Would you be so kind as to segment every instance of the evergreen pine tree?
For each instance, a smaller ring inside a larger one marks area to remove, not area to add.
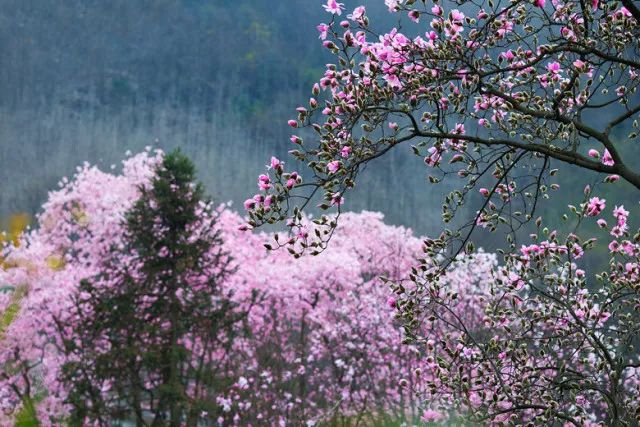
[[[71,425],[84,425],[89,421],[98,425],[112,425],[115,420],[132,420],[139,426],[195,426],[201,413],[212,415],[218,410],[215,400],[215,389],[227,385],[220,367],[220,355],[228,352],[241,321],[246,315],[230,299],[222,284],[232,272],[231,259],[225,251],[217,224],[217,213],[203,197],[203,186],[194,182],[194,165],[178,151],[167,155],[150,184],[140,188],[141,196],[125,217],[122,240],[106,256],[101,273],[96,277],[82,281],[74,297],[74,308],[67,319],[58,319],[62,345],[68,360],[62,370],[62,381],[71,389],[67,400],[73,409]]]

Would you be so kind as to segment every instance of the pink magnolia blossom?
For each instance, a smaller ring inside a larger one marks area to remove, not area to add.
[[[451,11],[451,18],[453,22],[462,23],[460,22],[464,21],[465,17],[464,13],[461,12],[457,9],[455,9]]]
[[[340,152],[341,157],[346,158],[348,158],[352,150],[353,149],[349,146],[343,146]]]
[[[432,422],[441,420],[445,418],[445,415],[437,411],[429,409],[427,409],[423,411],[421,419],[426,422]]]
[[[600,214],[604,210],[606,206],[606,200],[598,197],[592,197],[587,204],[587,208],[586,212],[588,216],[596,216]]]
[[[552,62],[548,64],[547,65],[547,69],[550,73],[554,74],[558,74],[561,70],[561,65],[557,62]]]
[[[571,249],[571,252],[574,258],[574,259],[578,259],[582,257],[584,255],[584,251],[582,247],[580,245],[576,244],[574,244]]]
[[[332,174],[337,172],[340,168],[341,167],[341,163],[339,160],[335,160],[328,163],[327,166],[328,171]]]
[[[335,0],[327,0],[326,5],[323,6],[326,12],[333,14],[341,15],[342,14],[342,10],[344,10],[344,5],[343,3],[339,3]]]
[[[402,0],[384,0],[385,4],[388,8],[390,12],[394,12],[396,9],[400,4]]]
[[[618,226],[622,226],[626,225],[629,214],[629,211],[625,210],[623,205],[619,206],[615,206],[613,213],[614,217],[616,217]]]
[[[366,11],[365,7],[363,6],[359,6],[354,9],[352,13],[347,16],[350,19],[356,22],[363,22],[363,18],[365,17]]]
[[[389,297],[387,300],[387,305],[392,308],[395,308],[397,304],[397,302],[395,298],[393,297]]]
[[[245,199],[244,206],[245,210],[250,210],[254,208],[256,203],[255,200],[251,199],[247,199],[246,201]]]
[[[615,163],[610,153],[606,148],[605,150],[602,159],[602,163],[608,166],[613,166]]]
[[[319,37],[321,40],[325,40],[327,38],[330,27],[329,25],[322,23],[316,26],[317,29],[320,34]]]
[[[284,162],[273,156],[272,156],[270,161],[270,165],[269,168],[272,169],[278,170],[283,168],[284,164]]]

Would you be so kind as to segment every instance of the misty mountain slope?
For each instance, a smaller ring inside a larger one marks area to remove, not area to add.
[[[119,164],[127,149],[136,152],[149,145],[166,149],[181,147],[193,158],[209,192],[220,201],[233,200],[237,205],[256,191],[256,178],[273,153],[288,162],[290,128],[286,125],[296,106],[307,101],[312,83],[322,76],[324,64],[334,59],[322,46],[315,25],[329,19],[318,0],[115,0],[107,2],[95,0],[0,0],[0,154],[0,218],[15,212],[36,212],[47,194],[62,176],[68,176],[85,160],[109,170],[110,164]],[[422,161],[411,154],[409,147],[399,146],[388,156],[371,164],[358,181],[360,190],[347,195],[347,210],[382,210],[390,222],[414,227],[418,232],[432,234],[440,230],[440,204],[443,196],[456,182],[430,187]],[[387,29],[397,24],[398,16],[389,14],[382,0],[347,2],[348,9],[363,2],[376,28]]]
[[[69,175],[85,160],[100,164],[103,170],[120,161],[127,150],[139,151],[148,145],[168,149],[179,146],[196,161],[199,173],[211,193],[220,201],[232,200],[237,204],[256,191],[256,177],[273,153],[286,159],[290,132],[285,122],[298,104],[308,99],[310,86],[322,75],[324,64],[333,59],[322,47],[314,26],[327,18],[319,2],[248,0],[237,1],[119,0],[109,2],[70,0],[53,3],[42,0],[0,0],[0,53],[5,60],[0,70],[0,178],[4,184],[0,199],[0,216],[20,211],[34,212],[62,176]],[[439,201],[443,188],[428,189],[421,160],[401,149],[365,172],[360,184],[372,191],[357,191],[347,197],[349,210],[371,209],[385,212],[389,221],[435,232],[439,218]],[[395,18],[387,13],[383,1],[372,1],[367,4],[371,15],[392,25]],[[421,197],[395,191],[398,185],[420,191]]]

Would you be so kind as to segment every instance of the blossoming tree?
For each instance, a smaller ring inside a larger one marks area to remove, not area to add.
[[[126,160],[123,164],[123,172],[119,175],[105,173],[87,164],[78,167],[75,179],[62,178],[59,191],[52,191],[38,218],[37,228],[22,236],[19,247],[8,246],[3,249],[4,262],[0,274],[0,283],[11,290],[0,302],[0,311],[14,310],[12,321],[4,327],[0,342],[0,391],[1,424],[9,425],[14,417],[37,418],[45,425],[59,425],[61,414],[68,413],[64,403],[65,391],[58,380],[59,367],[65,362],[59,351],[51,351],[57,334],[53,317],[66,309],[72,293],[83,278],[91,277],[99,273],[99,267],[102,256],[119,237],[123,213],[128,209],[138,196],[138,186],[148,182],[154,168],[162,158],[160,153],[145,153]]]
[[[406,342],[419,347],[433,370],[429,401],[439,403],[443,411],[466,412],[477,422],[509,422],[586,425],[590,423],[629,424],[636,422],[638,356],[633,349],[640,320],[637,313],[639,235],[631,232],[624,206],[614,208],[615,226],[600,217],[601,236],[580,236],[575,226],[591,222],[606,212],[606,200],[586,185],[584,198],[569,206],[566,230],[550,231],[538,213],[541,201],[559,187],[554,179],[560,167],[603,173],[603,182],[614,183],[621,180],[640,190],[640,171],[633,160],[631,142],[637,137],[638,113],[640,11],[634,1],[527,0],[447,3],[406,0],[384,0],[390,12],[405,14],[406,26],[383,33],[373,29],[364,6],[358,6],[342,20],[345,4],[330,0],[323,6],[332,19],[317,26],[323,45],[337,57],[314,87],[308,105],[300,106],[288,125],[301,131],[291,136],[292,157],[307,164],[310,176],[286,170],[282,161],[272,158],[268,173],[259,176],[259,193],[244,203],[250,217],[245,229],[285,220],[290,233],[267,247],[285,247],[294,255],[322,253],[331,239],[348,192],[354,188],[361,170],[390,151],[408,145],[430,171],[429,182],[437,183],[447,176],[460,180],[459,188],[444,199],[443,222],[458,221],[455,228],[424,242],[424,253],[411,274],[413,285],[391,283],[391,288],[399,295],[398,310],[407,330]],[[496,269],[490,296],[483,300],[483,322],[469,322],[450,309],[461,296],[441,277],[455,260],[475,252],[471,238],[478,228],[507,231],[502,267]],[[608,247],[611,257],[610,268],[598,274],[580,269],[584,253],[608,236],[615,238]],[[337,215],[317,217],[313,231],[305,222],[304,210],[319,196],[319,209],[336,211]],[[465,220],[456,215],[469,198],[482,198],[475,215]],[[427,331],[450,330],[444,340],[433,339]],[[515,243],[530,240],[518,248]]]
[[[427,380],[438,381],[418,347],[401,344],[408,334],[395,316],[400,297],[392,294],[379,277],[403,282],[422,243],[407,229],[385,225],[379,213],[343,214],[331,247],[320,256],[295,260],[286,253],[264,251],[263,241],[277,242],[273,233],[248,235],[237,229],[246,221],[225,206],[210,211],[206,204],[193,204],[195,187],[162,185],[163,197],[180,197],[184,202],[164,204],[154,189],[158,170],[167,159],[162,152],[146,152],[126,159],[121,174],[101,172],[96,166],[83,165],[72,179],[63,179],[60,190],[51,192],[33,229],[20,237],[20,245],[4,248],[0,282],[10,292],[1,294],[0,313],[12,313],[12,320],[2,328],[0,339],[0,424],[7,425],[28,417],[46,426],[111,422],[119,418],[143,425],[152,424],[154,413],[161,412],[156,423],[170,423],[161,417],[188,407],[198,410],[182,412],[182,421],[202,425],[348,425],[431,421],[443,418],[441,411],[422,400],[429,392]],[[171,325],[171,298],[154,299],[154,290],[167,289],[169,284],[190,284],[178,298],[196,312],[178,320],[202,325],[198,310],[214,311],[226,300],[229,311],[218,321],[235,323],[231,330],[221,328],[210,353],[205,352],[203,339],[195,342],[186,335],[159,358],[148,341],[163,346],[169,336],[156,328],[161,318]],[[450,308],[471,323],[482,321],[481,300],[490,296],[491,272],[498,262],[493,254],[478,254],[474,261],[461,262],[444,278],[461,296]],[[213,236],[216,243],[194,264],[183,257],[179,267],[184,274],[215,265],[208,256],[229,253],[227,272],[213,291],[207,287],[218,271],[188,276],[185,282],[168,282],[157,268],[169,265],[165,249],[195,251],[207,246],[201,239]],[[167,230],[155,217],[171,214],[180,205],[193,221],[188,228],[191,239],[161,240]],[[178,350],[181,384],[170,385],[176,378],[158,367],[171,365],[171,348]],[[159,410],[160,400],[170,393],[178,408]],[[433,329],[432,336],[444,340],[449,329]],[[215,300],[209,305],[189,306],[209,297]],[[233,340],[225,342],[223,331],[232,332]],[[202,368],[199,383],[194,380],[198,366]],[[135,337],[133,347],[123,338]],[[142,300],[132,305],[127,298]]]

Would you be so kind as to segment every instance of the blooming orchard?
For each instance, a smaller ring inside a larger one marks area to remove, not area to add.
[[[233,305],[232,339],[207,347],[199,339],[173,340],[191,366],[207,367],[206,382],[182,373],[145,373],[140,385],[149,390],[160,386],[160,409],[175,392],[185,405],[198,401],[184,421],[187,425],[348,425],[402,422],[556,425],[634,425],[640,422],[640,360],[636,348],[639,331],[640,233],[633,229],[629,209],[600,190],[623,181],[640,190],[640,179],[631,143],[637,136],[640,11],[633,0],[580,2],[572,0],[463,1],[454,5],[412,0],[384,0],[390,12],[400,14],[407,24],[382,34],[372,30],[366,8],[328,0],[323,5],[329,19],[317,26],[322,45],[337,56],[288,125],[294,130],[292,157],[307,164],[309,171],[293,171],[275,156],[257,180],[258,193],[243,203],[249,218],[242,219],[222,205],[211,223],[206,202],[188,227],[194,251],[208,223],[223,239],[212,246],[232,257],[219,292],[207,294],[214,305],[224,300]],[[117,286],[129,285],[144,277],[145,290],[168,281],[153,282],[127,239],[126,218],[134,211],[142,217],[162,207],[142,197],[161,170],[164,153],[148,151],[125,161],[122,175],[106,174],[87,164],[49,196],[35,228],[18,245],[3,248],[0,299],[0,404],[6,425],[19,414],[31,413],[45,425],[87,421],[72,406],[86,389],[99,396],[94,402],[117,401],[132,389],[92,376],[87,388],[76,388],[63,367],[91,357],[91,349],[75,343],[83,331],[67,317],[83,292],[104,281],[105,259],[122,260],[132,271]],[[342,212],[364,166],[411,141],[434,184],[450,176],[461,185],[444,199],[443,221],[450,224],[463,205],[480,201],[474,216],[433,238],[417,239],[406,229],[384,225],[379,214]],[[563,227],[538,215],[540,205],[558,186],[554,177],[568,165],[602,175],[601,183],[570,196]],[[471,239],[479,229],[507,235],[501,258],[477,250]],[[173,245],[154,246],[163,224],[153,222],[142,247],[155,247],[149,258],[175,261]],[[289,233],[248,234],[240,231],[284,220]],[[598,249],[610,259],[603,271],[585,271],[586,259]],[[182,282],[199,292],[210,279],[208,274],[190,275]],[[135,422],[144,426],[156,403],[139,404]],[[319,198],[318,208],[336,213],[311,219],[304,211]],[[174,269],[189,273],[203,264],[183,259]],[[124,312],[142,313],[159,301],[147,299]],[[143,330],[164,329],[168,323],[149,322]],[[316,132],[315,143],[305,142],[307,132]],[[110,350],[103,340],[98,351]]]
[[[422,244],[408,229],[384,225],[380,213],[345,214],[335,233],[334,246],[318,257],[295,260],[286,253],[266,252],[261,244],[266,240],[276,243],[274,234],[247,235],[237,229],[246,221],[222,205],[216,225],[222,233],[224,250],[230,253],[235,271],[223,282],[223,289],[246,315],[247,334],[239,331],[230,348],[219,347],[207,356],[217,371],[206,392],[208,406],[197,414],[198,422],[208,425],[292,425],[324,423],[341,425],[358,422],[406,421],[417,424],[422,419],[441,419],[445,413],[423,401],[430,392],[426,382],[435,379],[432,363],[422,357],[419,347],[401,344],[408,332],[394,318],[400,296],[392,294],[378,276],[402,282]],[[65,364],[96,356],[77,352],[66,357],[55,320],[62,321],[63,338],[79,335],[72,327],[73,298],[82,279],[100,275],[109,257],[126,258],[123,220],[165,156],[160,152],[146,152],[127,159],[120,175],[103,172],[93,166],[83,165],[73,179],[61,182],[61,189],[51,193],[38,218],[38,228],[24,235],[20,246],[5,249],[6,265],[0,273],[0,283],[15,290],[2,296],[2,313],[11,304],[18,304],[19,312],[0,337],[2,424],[10,424],[18,411],[32,407],[42,425],[61,425],[72,411],[67,399],[84,391],[70,389],[60,370]],[[474,262],[461,263],[447,279],[462,297],[450,308],[465,319],[481,319],[479,299],[487,298],[496,257],[479,253]],[[94,383],[89,388],[97,386],[103,401],[116,392],[114,383]],[[433,338],[446,339],[447,329],[433,330]]]

